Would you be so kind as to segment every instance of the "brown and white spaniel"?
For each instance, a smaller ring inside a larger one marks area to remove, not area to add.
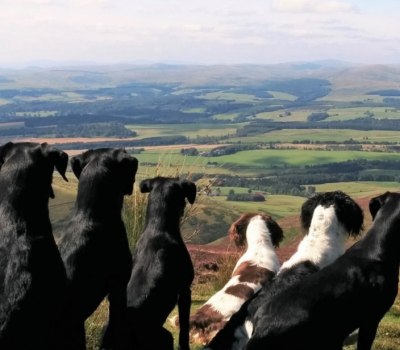
[[[190,334],[192,342],[204,344],[208,343],[214,336],[226,323],[234,313],[238,311],[242,304],[257,292],[265,282],[273,278],[279,269],[280,265],[276,254],[275,249],[283,239],[283,232],[279,225],[269,216],[263,213],[245,213],[236,221],[231,226],[229,233],[231,239],[239,247],[247,247],[246,251],[237,263],[232,273],[232,277],[224,287],[224,288],[211,297],[207,302],[190,317]],[[178,317],[174,317],[171,321],[175,325],[179,324]]]

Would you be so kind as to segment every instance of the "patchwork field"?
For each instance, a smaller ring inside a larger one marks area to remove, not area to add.
[[[248,143],[259,142],[275,142],[279,141],[284,143],[288,142],[308,140],[311,141],[335,141],[339,142],[352,139],[361,142],[365,141],[370,142],[378,141],[396,142],[400,142],[400,131],[363,131],[357,130],[335,129],[284,129],[266,133],[260,136],[236,138],[231,138],[230,141],[235,142],[239,141]]]

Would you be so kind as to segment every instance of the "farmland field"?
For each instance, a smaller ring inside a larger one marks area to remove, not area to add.
[[[256,97],[256,96],[248,94],[239,94],[231,92],[226,92],[220,91],[222,92],[217,92],[202,94],[204,95],[199,95],[198,98],[213,100],[234,100],[237,102],[255,102],[261,100],[261,99]]]
[[[226,124],[222,126],[217,124],[176,124],[174,125],[128,125],[127,128],[136,132],[137,132],[138,136],[136,139],[140,139],[149,137],[166,136],[177,135],[181,135],[195,139],[198,136],[214,136],[229,135],[227,134],[235,135],[237,128],[243,127],[243,124],[237,124],[233,125],[229,124]]]
[[[327,191],[331,191],[340,190],[355,198],[360,198],[373,196],[381,194],[387,191],[400,191],[400,184],[396,182],[347,182],[345,183],[335,183],[331,184],[315,185],[317,190],[321,192]]]
[[[234,202],[226,201],[226,197],[216,197],[212,198],[212,201],[216,201],[220,206],[231,209],[235,209],[241,212],[265,212],[273,216],[276,220],[292,215],[298,215],[301,207],[306,198],[297,197],[293,196],[277,195],[268,195],[265,202]]]
[[[275,91],[266,91],[269,93],[272,95],[273,95],[274,99],[283,100],[295,101],[298,97],[287,93]]]
[[[314,141],[335,141],[339,142],[352,139],[356,141],[363,141],[363,140],[371,142],[377,141],[400,142],[400,131],[365,131],[357,130],[335,129],[284,129],[282,130],[272,131],[259,136],[236,138],[238,137],[231,138],[230,141],[235,142],[240,140],[247,143],[256,142],[274,142],[279,141],[284,143],[287,142],[307,140]]]
[[[232,165],[259,168],[267,168],[273,166],[277,166],[281,167],[285,166],[292,167],[299,167],[312,164],[322,164],[332,162],[338,162],[356,159],[379,160],[398,160],[399,156],[395,153],[351,151],[318,151],[300,150],[296,149],[292,150],[262,150],[244,151],[233,155],[209,158],[213,161],[217,161],[219,165]]]

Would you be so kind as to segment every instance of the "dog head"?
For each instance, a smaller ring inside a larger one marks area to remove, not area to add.
[[[382,207],[391,202],[393,202],[393,206],[398,206],[398,204],[397,204],[400,200],[400,193],[395,193],[387,192],[379,196],[372,198],[369,203],[369,208],[373,221],[376,217],[378,213],[382,208]]]
[[[131,195],[133,192],[133,188],[138,167],[138,161],[136,158],[132,157],[123,149],[101,148],[93,150],[89,150],[71,159],[71,167],[75,175],[80,181],[84,178],[90,181],[93,179],[102,179],[104,182],[103,186],[109,186],[109,188],[116,188],[123,195]]]
[[[240,249],[245,247],[247,239],[247,229],[250,222],[257,217],[264,221],[268,229],[271,241],[274,247],[279,247],[280,242],[282,241],[284,237],[283,232],[281,228],[270,216],[263,213],[244,213],[241,217],[232,224],[229,230],[229,234],[230,238],[235,244]]]
[[[150,193],[149,202],[150,204],[150,200],[154,203],[157,201],[171,207],[178,208],[182,217],[186,203],[185,199],[187,199],[190,204],[194,204],[196,198],[197,190],[196,186],[193,182],[186,180],[181,180],[177,178],[155,177],[157,178],[143,180],[140,184],[140,189],[141,193]]]
[[[362,232],[364,216],[363,212],[359,205],[350,197],[346,194],[340,191],[334,191],[332,192],[318,193],[310,197],[303,205],[301,211],[301,225],[303,230],[307,231],[309,230],[315,209],[319,206],[326,207],[324,208],[332,207],[334,208],[336,216],[339,222],[345,229],[349,236],[357,237]]]
[[[49,197],[54,198],[54,193],[51,185],[54,168],[58,171],[64,180],[69,181],[66,177],[66,171],[68,163],[68,155],[64,152],[50,146],[46,143],[39,144],[37,143],[15,143],[9,142],[0,147],[0,173],[3,178],[7,176],[12,180],[18,181],[17,185],[27,186],[27,190],[38,191],[41,193],[47,193]]]

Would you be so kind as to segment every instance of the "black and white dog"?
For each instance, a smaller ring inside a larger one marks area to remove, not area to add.
[[[84,322],[92,314],[107,295],[110,303],[110,341],[114,349],[121,348],[122,337],[119,333],[123,328],[123,317],[126,306],[126,288],[129,280],[132,267],[132,258],[124,224],[121,217],[121,213],[124,196],[132,194],[138,165],[137,159],[132,157],[122,149],[104,149],[90,150],[72,159],[71,166],[74,173],[79,180],[77,200],[71,218],[59,243],[59,249],[66,268],[68,280],[67,301],[63,318],[63,325],[59,331],[57,349],[81,350],[86,348]]]
[[[8,143],[0,147],[0,348],[6,350],[36,350],[51,349],[46,339],[51,332],[62,304],[66,286],[66,277],[65,270],[52,233],[48,207],[49,197],[54,198],[52,183],[54,167],[67,182],[65,175],[68,163],[68,154],[44,144],[30,143]]]
[[[360,207],[348,196],[341,191],[315,194],[303,204],[301,212],[301,227],[308,232],[299,245],[296,253],[287,261],[283,265],[274,279],[264,285],[260,292],[243,305],[240,309],[210,343],[207,348],[215,350],[242,349],[252,335],[253,328],[257,326],[259,311],[268,300],[278,293],[303,279],[307,276],[330,264],[345,252],[348,236],[357,236],[363,229],[363,213]]]
[[[392,305],[398,293],[400,254],[400,193],[388,193],[372,199],[369,205],[371,214],[374,220],[371,228],[364,238],[350,248],[333,263],[320,271],[307,277],[301,282],[286,289],[272,298],[260,308],[255,316],[256,324],[253,335],[247,345],[245,350],[314,350],[318,349],[331,350],[341,350],[346,337],[355,330],[359,329],[357,350],[370,350],[376,335],[378,326],[382,318]]]
[[[195,184],[189,181],[172,178],[158,177],[142,181],[140,187],[141,193],[149,193],[144,232],[138,242],[134,254],[132,275],[127,289],[128,303],[127,317],[128,335],[126,342],[128,349],[143,350],[173,350],[173,338],[170,332],[163,328],[164,323],[176,304],[178,304],[180,325],[179,346],[180,350],[189,350],[189,321],[191,302],[191,286],[194,276],[194,270],[190,256],[181,235],[180,225],[187,199],[193,205],[197,193]],[[103,342],[102,349],[109,349],[108,345]],[[105,332],[104,340],[107,339],[108,327]]]

